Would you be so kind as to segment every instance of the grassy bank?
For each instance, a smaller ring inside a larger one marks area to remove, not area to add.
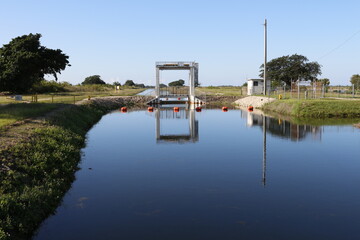
[[[246,87],[226,86],[210,86],[208,87],[197,87],[196,90],[196,94],[202,95],[203,94],[217,96],[245,96],[246,94]]]
[[[24,120],[24,119],[38,116],[42,115],[48,112],[58,108],[62,105],[60,104],[28,104],[22,103],[20,104],[11,104],[3,106],[0,106],[0,128],[6,125],[8,125],[18,121]]]
[[[289,116],[307,118],[356,118],[360,117],[360,101],[356,100],[346,100],[326,99],[306,100],[302,100],[288,99],[286,100],[281,100],[270,103],[263,106],[262,110],[266,112],[273,112]]]
[[[55,211],[63,196],[71,186],[80,160],[80,151],[84,144],[87,131],[107,112],[119,106],[145,102],[141,97],[129,97],[131,98],[101,99],[92,101],[79,105],[72,105],[50,114],[45,122],[38,123],[37,127],[31,127],[31,133],[16,144],[0,149],[0,239],[29,239],[40,223]]]
[[[144,88],[127,88],[123,87],[123,88],[117,91],[113,90],[101,91],[94,91],[98,89],[94,89],[93,91],[83,91],[61,92],[55,93],[37,94],[38,103],[69,103],[69,104],[88,98],[89,96],[93,97],[116,96],[130,96],[135,95],[147,89]],[[15,101],[15,99],[10,96],[0,96],[0,104],[16,103],[31,102],[33,94],[25,94],[27,95],[22,95],[23,101]],[[89,90],[88,88],[84,90]]]

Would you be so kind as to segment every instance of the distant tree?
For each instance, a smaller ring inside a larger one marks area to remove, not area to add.
[[[116,81],[112,83],[114,84],[112,85],[117,86],[121,86],[121,83],[117,81]]]
[[[140,88],[145,88],[145,85],[141,83],[142,84],[135,84],[135,87]]]
[[[167,86],[167,85],[162,83],[158,85],[160,86],[158,87],[162,88],[166,88]]]
[[[324,78],[322,79],[318,79],[319,82],[323,82],[321,83],[325,86],[329,86],[330,84],[330,80],[328,78]]]
[[[99,75],[91,75],[93,76],[86,77],[84,81],[83,80],[82,85],[97,84],[106,84],[101,78]]]
[[[177,80],[179,81],[174,81],[169,83],[168,85],[171,86],[184,86],[185,81],[181,79]]]
[[[316,62],[311,62],[304,56],[296,54],[290,56],[288,55],[273,59],[267,63],[267,79],[277,82],[281,83],[281,81],[286,83],[287,85],[291,85],[291,80],[295,81],[299,79],[307,81],[308,80],[312,81],[316,79],[317,76],[321,74],[321,65]],[[263,77],[264,69],[264,63],[260,67],[260,77]]]
[[[350,80],[351,84],[355,86],[355,87],[357,90],[360,86],[360,76],[359,74],[356,74],[352,75],[352,76]]]
[[[134,84],[133,80],[127,80],[124,85],[125,86],[135,86],[135,82]]]
[[[69,57],[63,53],[61,49],[50,49],[40,45],[41,34],[32,34],[20,36],[13,39],[7,44],[0,48],[0,91],[18,92],[19,93],[28,92],[35,83],[39,83],[43,80],[45,75],[50,74],[54,76],[55,80],[57,80],[57,74],[60,74],[68,66],[70,66],[68,59]]]

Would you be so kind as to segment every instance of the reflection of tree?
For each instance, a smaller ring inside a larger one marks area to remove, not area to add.
[[[265,125],[267,132],[274,136],[277,136],[282,138],[286,138],[290,139],[294,141],[298,141],[303,139],[307,136],[310,135],[314,137],[314,139],[321,140],[321,128],[316,126],[294,124],[290,122],[277,119],[269,117],[265,117]],[[247,123],[250,126],[259,126],[263,129],[263,116],[248,112],[248,116]]]

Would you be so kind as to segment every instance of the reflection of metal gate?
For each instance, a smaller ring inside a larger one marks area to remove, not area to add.
[[[195,109],[182,109],[181,108],[179,112],[175,112],[171,109],[156,109],[155,113],[156,121],[156,139],[157,143],[162,143],[171,142],[175,143],[196,142],[199,140],[198,129],[198,122],[195,118]],[[161,128],[161,119],[188,119],[189,129],[188,133],[182,134],[170,134],[162,133]]]

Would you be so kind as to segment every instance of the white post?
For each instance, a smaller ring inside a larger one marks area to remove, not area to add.
[[[156,80],[155,93],[157,98],[159,98],[160,94],[160,74],[159,69],[160,68],[156,67]]]
[[[190,78],[189,95],[189,99],[190,103],[194,103],[195,101],[194,86],[195,74],[194,67],[191,67],[190,70]]]
[[[297,82],[298,94],[298,99],[300,99],[300,82],[299,78]]]

